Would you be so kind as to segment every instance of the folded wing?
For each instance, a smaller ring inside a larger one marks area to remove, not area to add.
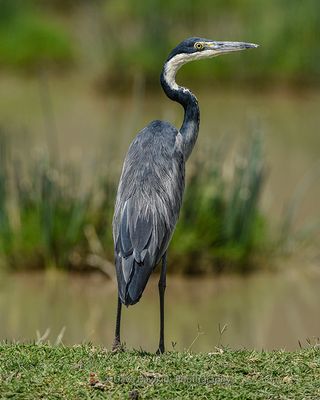
[[[115,246],[115,260],[120,300],[127,305],[135,304],[140,299],[151,273],[167,249],[171,237],[179,214],[184,186],[184,161],[182,153],[176,144],[178,132],[169,124],[172,135],[164,137],[163,126],[147,127],[136,138],[130,147],[125,161],[119,185],[113,223],[113,230]],[[158,129],[158,134],[154,134],[154,128]]]

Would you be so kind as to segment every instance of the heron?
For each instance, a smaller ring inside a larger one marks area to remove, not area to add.
[[[160,305],[160,336],[157,354],[165,352],[164,333],[164,297],[166,286],[167,258],[167,250],[179,216],[185,184],[185,165],[193,149],[198,137],[200,118],[200,112],[197,98],[190,90],[177,84],[175,79],[177,71],[185,64],[191,61],[214,57],[219,55],[259,47],[255,44],[242,42],[216,41],[195,37],[183,41],[173,49],[164,63],[160,78],[162,88],[168,98],[181,104],[184,110],[184,119],[180,129],[165,121],[155,120],[140,131],[130,145],[124,161],[116,197],[113,221],[113,232],[116,274],[118,286],[118,298],[115,335],[112,349],[116,350],[121,347],[120,334],[121,315],[122,305],[134,305],[140,300],[150,276],[161,261],[160,277],[158,285]]]

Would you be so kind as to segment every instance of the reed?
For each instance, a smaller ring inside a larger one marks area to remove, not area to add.
[[[81,175],[76,165],[56,165],[48,155],[44,154],[26,161],[22,152],[13,151],[7,135],[1,130],[0,137],[1,148],[0,171],[0,244],[2,264],[10,269],[45,268],[52,266],[67,269],[85,269],[98,268],[112,275],[113,246],[111,226],[117,181],[107,172],[95,177],[89,185],[83,185]],[[247,147],[235,159],[229,160],[223,150],[210,151],[191,165],[191,173],[187,181],[185,196],[179,222],[170,248],[171,270],[192,273],[230,269],[244,271],[253,265],[253,261],[267,240],[265,219],[259,209],[259,201],[264,179],[264,172],[261,137],[257,135],[253,135]]]
[[[223,154],[219,154],[219,149],[214,155],[214,159],[208,155],[204,158],[211,160],[206,164],[200,161],[192,173],[187,186],[185,199],[180,220],[173,240],[172,251],[175,263],[182,259],[183,271],[195,273],[200,270],[217,272],[227,269],[244,271],[253,267],[255,257],[263,251],[263,246],[268,244],[266,221],[259,208],[259,202],[264,180],[264,167],[261,136],[255,133],[251,139],[246,149],[231,160],[225,159]]]

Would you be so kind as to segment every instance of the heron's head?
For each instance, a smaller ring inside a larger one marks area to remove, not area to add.
[[[189,38],[183,41],[177,46],[173,49],[168,58],[167,61],[175,59],[176,61],[180,60],[183,64],[187,62],[199,59],[209,58],[228,53],[252,48],[256,48],[259,46],[257,44],[241,42],[219,41],[212,41],[207,39],[201,38],[196,38],[192,37],[194,38]]]
[[[172,50],[167,59],[165,64],[164,71],[167,80],[175,86],[174,78],[179,68],[183,65],[191,61],[214,57],[220,55],[252,48],[258,48],[257,44],[241,42],[219,41],[214,41],[202,38],[195,37],[189,38],[183,41]]]

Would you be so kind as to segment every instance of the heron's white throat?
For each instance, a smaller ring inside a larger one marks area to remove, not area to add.
[[[200,59],[213,57],[218,54],[215,50],[207,49],[209,50],[204,50],[200,52],[190,53],[184,53],[178,54],[172,58],[165,64],[164,73],[164,78],[169,86],[173,89],[177,90],[181,88],[176,82],[175,78],[178,71],[183,65],[189,62]],[[183,90],[189,90],[184,88],[183,88]]]

